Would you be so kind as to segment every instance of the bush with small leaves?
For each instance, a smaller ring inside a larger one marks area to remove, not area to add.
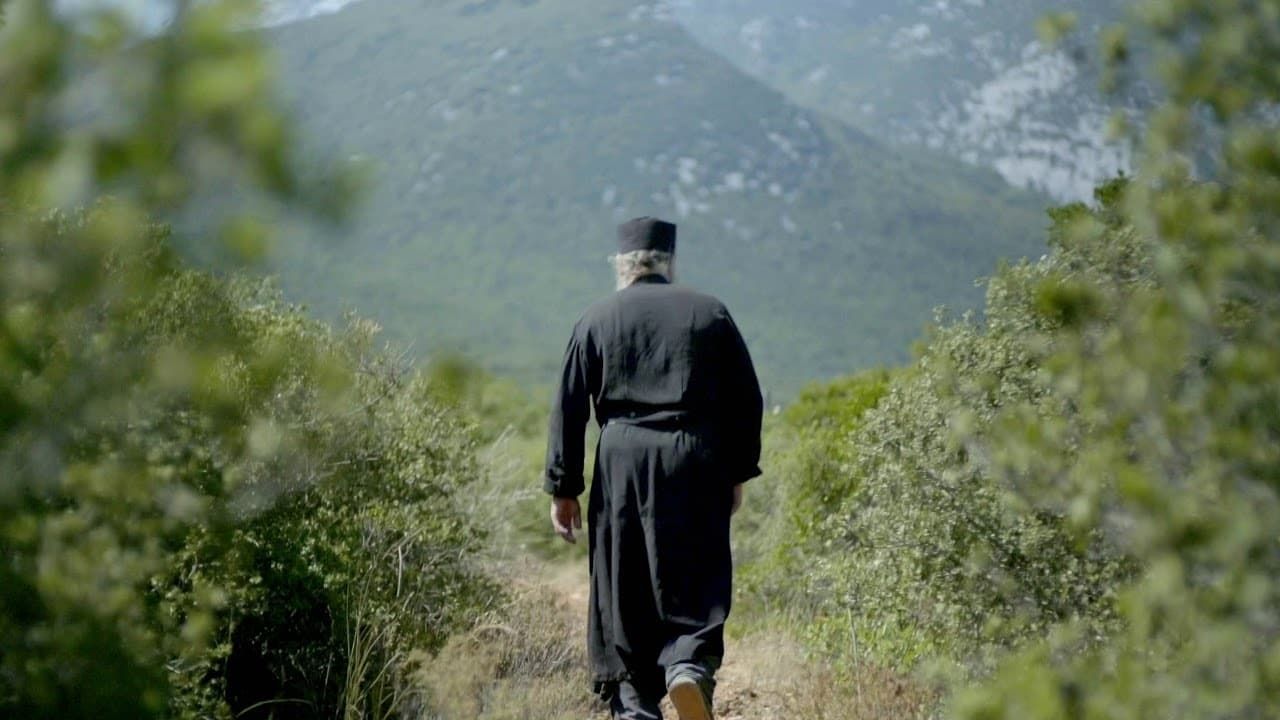
[[[242,281],[227,283],[186,271],[161,284],[154,301],[139,310],[136,326],[154,329],[145,341],[167,348],[219,326],[245,344],[247,354],[223,365],[224,379],[236,388],[259,387],[252,395],[236,398],[248,418],[253,463],[230,475],[214,438],[200,431],[205,419],[185,408],[169,408],[148,425],[147,440],[159,455],[204,452],[201,474],[234,482],[234,501],[214,506],[218,522],[189,534],[154,587],[180,616],[200,602],[191,587],[217,587],[225,607],[214,615],[213,637],[226,638],[209,652],[169,664],[183,692],[174,704],[189,715],[213,714],[225,702],[239,716],[380,715],[411,702],[412,655],[436,648],[478,608],[486,607],[493,590],[471,560],[482,537],[457,502],[479,475],[472,425],[435,400],[425,377],[373,344],[377,327],[356,319],[340,334],[284,306],[271,288]],[[279,357],[268,378],[254,369],[248,358]]]
[[[1006,408],[1022,407],[1035,416],[1071,417],[1070,408],[1042,385],[1042,366],[1054,348],[1039,341],[1039,330],[1074,321],[1076,314],[1104,311],[1111,303],[1091,295],[1046,298],[1046,290],[1068,277],[1108,291],[1115,300],[1146,281],[1141,250],[1131,230],[1114,220],[1118,185],[1100,191],[1103,208],[1095,213],[1079,205],[1055,210],[1050,253],[1040,260],[1003,267],[989,282],[986,314],[981,322],[968,318],[936,325],[912,366],[895,375],[877,406],[837,441],[842,473],[841,499],[817,526],[823,549],[811,571],[836,603],[818,634],[887,662],[910,666],[924,659],[946,658],[976,669],[1007,648],[1041,636],[1052,625],[1067,618],[1085,618],[1097,628],[1105,627],[1114,612],[1107,589],[1129,571],[1124,552],[1103,533],[1074,533],[1070,507],[1052,494],[1053,479],[1038,478],[1037,494],[1008,485],[1006,477],[983,466],[983,442],[1021,429],[1001,421]],[[1106,232],[1092,239],[1068,231],[1085,218]]]
[[[1275,112],[1280,99],[1280,3],[1207,0],[1144,0],[1136,4],[1140,27],[1150,34],[1168,98],[1141,132],[1142,168],[1116,209],[1143,239],[1151,279],[1115,307],[1093,282],[1057,283],[1044,292],[1048,306],[1110,306],[1108,314],[1065,310],[1073,319],[1036,335],[1055,349],[1045,360],[1041,385],[1067,402],[1077,422],[1005,408],[1002,421],[1024,431],[982,443],[992,471],[1036,498],[1043,479],[1051,478],[1080,531],[1104,532],[1120,538],[1139,569],[1129,581],[1110,589],[1117,596],[1118,628],[1097,643],[1079,626],[1065,622],[1037,644],[1005,661],[993,679],[957,698],[956,715],[968,718],[1263,718],[1280,716],[1280,553],[1275,540],[1280,521],[1280,116]],[[1086,224],[1077,233],[1095,234]]]
[[[1140,33],[1154,45],[1131,54],[1125,30],[1110,29],[1103,39],[1110,62],[1152,57],[1169,93],[1139,132],[1142,163],[1137,177],[1100,187],[1094,207],[1076,205],[1052,211],[1051,251],[1038,261],[1002,267],[989,283],[985,318],[940,323],[925,341],[916,363],[894,379],[880,404],[844,439],[846,499],[818,530],[829,543],[809,572],[828,600],[816,635],[889,662],[914,666],[931,657],[957,660],[978,683],[953,697],[951,711],[964,718],[1264,718],[1280,714],[1280,558],[1274,535],[1280,523],[1280,410],[1280,170],[1279,3],[1194,0],[1144,0],[1136,5]]]
[[[252,5],[234,0],[175,4],[173,22],[161,33],[144,38],[112,10],[56,13],[48,0],[10,0],[0,25],[0,558],[0,715],[27,718],[225,717],[257,704],[260,714],[379,716],[403,699],[408,650],[438,646],[464,608],[489,591],[467,559],[479,535],[454,504],[458,493],[476,474],[471,430],[391,355],[374,349],[367,322],[338,334],[312,322],[260,287],[183,270],[164,229],[152,220],[190,212],[193,199],[212,185],[229,183],[261,199],[325,217],[344,206],[341,177],[296,173],[285,119],[272,93],[270,64],[256,34],[237,31],[251,19]],[[268,238],[252,217],[228,206],[203,240],[231,258],[253,258]]]

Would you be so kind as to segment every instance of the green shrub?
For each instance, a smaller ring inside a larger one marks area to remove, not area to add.
[[[985,318],[946,323],[933,330],[913,367],[895,378],[884,398],[846,438],[852,494],[818,530],[829,545],[815,559],[806,588],[826,588],[813,635],[829,645],[911,666],[932,657],[958,660],[981,681],[954,698],[953,713],[965,718],[1264,718],[1280,714],[1280,556],[1274,544],[1280,509],[1275,480],[1280,463],[1280,252],[1280,143],[1274,106],[1280,98],[1275,4],[1148,0],[1137,8],[1170,94],[1142,131],[1143,165],[1137,179],[1100,188],[1096,207],[1072,206],[1052,212],[1051,252],[1037,262],[1004,267],[991,279]],[[1112,30],[1106,40],[1111,58],[1126,59],[1124,32]],[[1194,161],[1213,182],[1192,182]]]
[[[426,365],[425,371],[433,396],[439,401],[472,416],[481,440],[492,442],[506,434],[542,440],[545,432],[550,401],[537,402],[532,399],[536,395],[511,379],[497,376],[485,370],[477,363],[459,355],[446,355],[434,359]]]
[[[246,342],[248,358],[284,353],[261,402],[244,404],[262,460],[237,479],[233,498],[222,511],[222,532],[195,532],[186,539],[166,577],[154,582],[178,613],[194,602],[188,587],[217,587],[228,601],[216,618],[214,636],[230,639],[199,659],[180,664],[182,687],[201,696],[203,705],[184,695],[175,704],[193,715],[214,713],[224,697],[237,715],[258,703],[288,700],[294,709],[264,705],[258,715],[336,716],[344,712],[387,712],[404,694],[411,653],[435,649],[488,595],[489,588],[468,557],[478,548],[479,533],[456,502],[480,474],[470,427],[432,398],[427,380],[372,347],[373,327],[357,320],[340,336],[284,307],[271,291],[237,282],[229,288],[205,276],[187,271],[160,285],[155,302],[140,311],[139,325],[164,330],[147,341],[163,346],[187,341],[192,328],[223,327]],[[149,442],[182,454],[217,444],[190,427],[167,439],[163,428],[180,428],[186,412],[168,412],[155,423]],[[248,387],[261,382],[246,362],[231,361],[222,369],[232,387]],[[227,476],[215,449],[202,470],[215,478]],[[385,707],[364,707],[385,679]],[[345,395],[337,404],[323,389],[327,386]],[[372,665],[364,671],[352,664],[366,655]]]
[[[340,334],[309,321],[262,288],[182,270],[165,231],[151,220],[190,211],[193,197],[215,184],[231,183],[260,199],[322,214],[343,206],[335,177],[316,175],[312,184],[293,171],[287,125],[271,95],[269,64],[255,34],[234,31],[248,18],[241,3],[216,1],[188,6],[164,35],[141,39],[110,11],[87,21],[58,16],[41,0],[8,1],[0,33],[0,677],[0,715],[27,718],[247,717],[257,715],[379,717],[405,699],[409,650],[437,647],[475,597],[492,595],[467,558],[480,536],[455,503],[477,473],[470,425],[431,396],[425,381],[373,347],[372,326],[357,322]],[[240,259],[257,256],[266,237],[257,223],[226,208],[202,241]],[[89,97],[73,68],[93,67],[93,88],[112,100],[108,112],[77,120]]]
[[[849,458],[840,439],[857,427],[865,413],[877,405],[888,386],[890,374],[880,369],[824,383],[815,383],[805,388],[781,415],[767,417],[764,426],[763,461],[764,477],[747,485],[744,507],[734,521],[735,558],[741,569],[738,596],[747,602],[742,608],[752,620],[777,625],[793,621],[803,625],[824,611],[822,604],[827,597],[823,588],[813,587],[813,560],[824,553],[823,541],[814,530],[856,487],[856,478],[846,470]]]
[[[1035,416],[1072,417],[1069,404],[1044,385],[1041,369],[1055,348],[1041,341],[1044,330],[1074,321],[1085,312],[1104,314],[1135,289],[1150,284],[1150,264],[1133,232],[1115,219],[1118,185],[1100,191],[1104,209],[1094,213],[1079,205],[1055,211],[1050,253],[1040,260],[1003,267],[989,282],[986,317],[943,323],[932,330],[913,366],[892,376],[875,406],[839,435],[828,437],[818,451],[839,461],[837,466],[810,465],[802,474],[837,502],[816,505],[816,519],[807,533],[817,542],[807,555],[809,586],[820,600],[813,637],[845,653],[853,647],[881,662],[910,667],[924,660],[951,659],[971,669],[982,667],[1005,649],[1038,638],[1059,621],[1079,618],[1101,632],[1114,615],[1112,589],[1130,570],[1124,551],[1102,533],[1076,532],[1069,505],[1054,490],[1053,477],[1028,475],[1014,487],[1007,476],[990,468],[983,448],[994,438],[1023,430],[1003,420],[1008,409],[1016,406]],[[1047,300],[1044,287],[1069,287],[1086,279],[1098,297],[1088,302],[1069,294]],[[1083,222],[1106,230],[1097,236],[1072,231]]]
[[[891,374],[883,370],[873,370],[827,383],[812,385],[804,389],[784,413],[784,419],[796,442],[794,465],[784,480],[788,488],[786,509],[797,538],[802,544],[811,541],[815,523],[835,509],[855,490],[853,474],[845,472],[849,458],[837,440],[856,430],[866,413],[878,405],[888,390]]]
[[[1078,529],[1119,537],[1140,570],[1130,581],[1109,589],[1118,597],[1119,628],[1097,643],[1076,624],[1064,624],[1028,650],[1007,659],[992,680],[957,699],[956,715],[969,718],[1260,718],[1280,716],[1280,557],[1275,540],[1280,521],[1280,291],[1280,127],[1275,111],[1280,92],[1279,3],[1145,0],[1137,4],[1140,29],[1149,35],[1168,96],[1141,133],[1142,169],[1117,209],[1144,239],[1152,280],[1117,306],[1107,305],[1106,291],[1087,279],[1045,287],[1045,303],[1073,318],[1039,335],[1055,349],[1045,360],[1043,385],[1069,404],[1078,423],[1009,407],[1001,421],[1023,431],[984,442],[993,469],[1019,488],[1027,478],[1052,478]],[[1111,311],[1101,316],[1065,308],[1100,305],[1088,296],[1101,297]],[[1192,159],[1203,163],[1212,182],[1192,182]],[[1043,495],[1033,481],[1021,498]]]

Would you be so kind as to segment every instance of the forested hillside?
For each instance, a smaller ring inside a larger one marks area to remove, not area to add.
[[[497,371],[539,381],[552,377],[565,334],[582,308],[611,287],[608,266],[615,222],[645,213],[665,216],[681,223],[680,277],[722,297],[740,318],[770,387],[785,386],[871,364],[898,361],[937,305],[969,307],[981,296],[971,281],[998,259],[1037,252],[1043,201],[1006,189],[996,175],[924,154],[887,149],[863,135],[797,106],[694,42],[685,31],[647,5],[617,0],[559,0],[488,2],[390,0],[350,5],[339,13],[276,29],[269,37],[282,56],[282,77],[309,141],[325,152],[358,157],[366,166],[371,188],[352,224],[337,235],[306,232],[285,237],[273,261],[287,293],[331,317],[348,306],[378,318],[392,337],[409,342],[423,355],[458,349]]]

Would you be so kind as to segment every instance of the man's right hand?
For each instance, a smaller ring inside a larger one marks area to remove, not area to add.
[[[567,542],[576,543],[574,529],[582,529],[581,511],[579,501],[575,498],[553,498],[551,506],[551,520],[555,532]]]

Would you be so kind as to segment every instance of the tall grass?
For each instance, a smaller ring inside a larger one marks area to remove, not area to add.
[[[579,720],[601,710],[589,691],[585,650],[585,604],[579,604],[564,582],[549,574],[547,568],[527,564],[508,567],[509,590],[505,604],[480,616],[470,632],[455,636],[438,655],[423,662],[416,678],[428,697],[420,720]]]

